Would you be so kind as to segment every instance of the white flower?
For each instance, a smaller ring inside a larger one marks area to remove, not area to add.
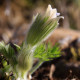
[[[53,9],[50,4],[49,4],[45,14],[47,15],[45,16],[49,16],[49,19],[58,18],[56,17],[60,15],[60,13],[57,13],[57,9],[55,8]],[[62,18],[64,18],[63,16]]]

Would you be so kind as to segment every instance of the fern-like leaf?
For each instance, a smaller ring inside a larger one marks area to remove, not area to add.
[[[41,59],[39,60],[48,61],[54,59],[52,58],[60,57],[60,51],[58,46],[56,45],[53,47],[51,47],[51,44],[45,45],[46,44],[41,44],[41,45],[37,47],[34,53],[34,57],[37,58]]]

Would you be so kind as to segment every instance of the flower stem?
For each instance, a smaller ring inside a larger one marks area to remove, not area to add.
[[[43,61],[41,59],[30,71],[29,73],[32,74],[42,65]]]

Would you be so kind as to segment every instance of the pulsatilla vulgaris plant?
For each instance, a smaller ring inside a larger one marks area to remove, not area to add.
[[[48,7],[45,13],[46,14],[41,15],[43,14],[40,14],[40,13],[36,15],[33,19],[32,23],[27,33],[27,35],[25,41],[24,41],[22,46],[19,46],[15,44],[11,44],[5,45],[5,43],[4,42],[0,42],[0,51],[8,61],[10,63],[8,64],[6,63],[5,65],[5,62],[3,63],[4,65],[5,70],[4,71],[1,67],[1,70],[6,72],[8,74],[11,72],[13,72],[13,74],[16,79],[17,80],[30,80],[31,76],[31,75],[44,61],[48,61],[52,59],[53,58],[60,56],[60,52],[58,47],[56,46],[53,47],[53,48],[49,45],[51,44],[46,45],[44,44],[40,44],[47,39],[54,30],[55,29],[56,29],[59,23],[58,22],[60,18],[64,18],[62,16],[58,16],[61,14],[56,12],[58,11],[56,9],[52,9],[51,5],[48,5]],[[38,63],[34,66],[33,67],[34,59],[37,58],[39,59]]]

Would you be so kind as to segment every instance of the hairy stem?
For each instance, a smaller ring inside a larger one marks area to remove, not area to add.
[[[43,61],[41,59],[30,71],[29,73],[32,74],[42,65]]]

